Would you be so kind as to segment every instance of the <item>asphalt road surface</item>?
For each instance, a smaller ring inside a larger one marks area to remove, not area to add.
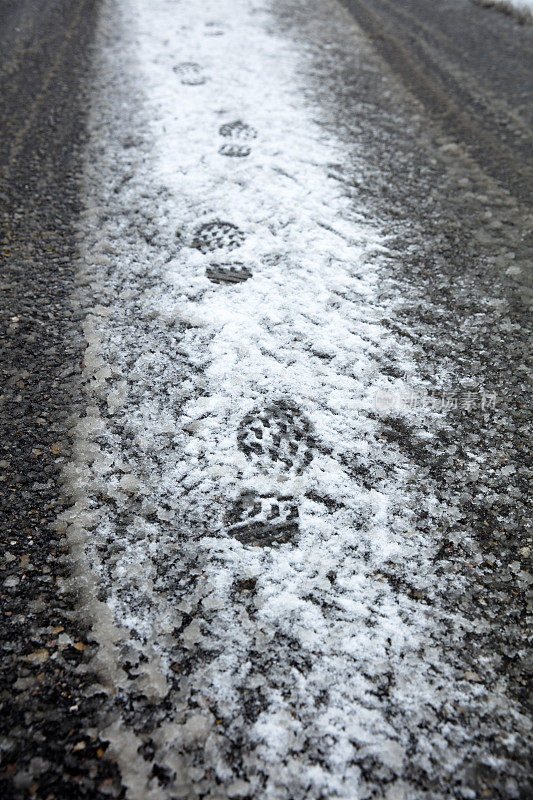
[[[516,19],[462,0],[449,0],[445,3],[429,4],[421,0],[410,0],[400,3],[381,0],[371,3],[364,0],[346,0],[346,5],[391,67],[451,136],[462,142],[487,173],[503,183],[512,194],[531,202],[532,183],[531,162],[533,153],[532,128],[531,76],[533,69],[530,25],[518,25]]]
[[[1,790],[3,798],[317,798],[423,800],[531,797],[531,695],[530,355],[529,346],[533,237],[532,186],[533,26],[466,0],[429,3],[418,0],[220,0],[216,2],[0,1],[1,401],[0,504],[2,540]]]

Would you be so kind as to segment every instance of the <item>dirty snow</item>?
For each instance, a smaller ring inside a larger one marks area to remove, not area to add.
[[[346,157],[344,145],[328,133],[297,69],[302,54],[278,34],[266,0],[209,0],[200,4],[162,0],[120,0],[106,5],[101,23],[85,180],[86,200],[80,228],[79,304],[84,308],[86,410],[76,424],[76,458],[64,474],[72,509],[63,517],[78,569],[73,581],[81,591],[99,649],[94,663],[114,711],[103,736],[110,740],[132,800],[178,797],[359,798],[410,799],[414,795],[404,776],[406,765],[450,780],[470,735],[453,709],[468,703],[477,688],[447,662],[440,618],[431,601],[458,577],[435,572],[433,557],[440,546],[438,532],[416,529],[413,518],[420,502],[437,514],[440,501],[417,485],[417,468],[381,437],[376,392],[423,391],[409,344],[399,343],[388,330],[397,297],[384,269],[388,246],[369,210],[344,197],[330,174]],[[403,408],[400,417],[414,426],[421,440],[435,435],[440,419],[427,409],[422,418]],[[459,641],[473,625],[458,612],[451,624]],[[495,692],[486,708],[487,714],[513,713]],[[411,732],[418,727],[428,732],[414,741]]]

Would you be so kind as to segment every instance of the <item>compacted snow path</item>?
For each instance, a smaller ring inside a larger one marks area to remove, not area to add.
[[[397,448],[379,438],[380,401],[422,389],[409,346],[394,339],[385,323],[394,316],[395,290],[385,274],[386,244],[367,210],[345,197],[330,175],[346,156],[342,143],[327,133],[298,73],[298,51],[276,31],[267,0],[208,0],[204,3],[122,0],[107,5],[102,18],[85,180],[86,204],[80,229],[80,303],[85,309],[87,407],[76,425],[76,458],[64,475],[72,507],[64,517],[78,568],[76,576],[99,648],[95,660],[111,709],[106,731],[132,799],[205,797],[306,798],[412,798],[403,765],[451,776],[469,739],[459,714],[436,718],[436,708],[471,703],[472,688],[447,662],[440,643],[441,621],[432,599],[457,577],[435,574],[433,555],[441,546],[437,532],[417,531],[412,520],[421,488],[415,468]],[[405,407],[393,412],[416,427],[421,439],[435,435],[439,414],[426,409],[422,418]],[[460,639],[471,623],[458,616],[448,624]],[[438,499],[428,495],[424,506],[439,514]],[[486,708],[495,715],[500,702],[495,695]]]

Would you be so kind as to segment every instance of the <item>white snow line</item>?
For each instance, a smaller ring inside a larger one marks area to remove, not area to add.
[[[354,755],[363,751],[384,767],[398,798],[410,727],[431,717],[437,680],[446,685],[447,697],[463,695],[438,647],[438,617],[389,578],[392,573],[431,597],[436,583],[432,555],[439,539],[413,528],[417,470],[392,446],[384,449],[373,394],[419,386],[409,345],[400,345],[381,322],[395,311],[384,298],[376,265],[386,246],[377,229],[328,176],[329,165],[346,161],[345,147],[316,122],[298,75],[296,52],[272,31],[273,21],[263,0],[207,0],[203,3],[121,0],[104,11],[86,174],[86,207],[81,228],[80,298],[87,307],[85,373],[89,411],[77,424],[77,458],[64,476],[74,505],[65,516],[80,574],[88,573],[87,596],[111,691],[117,694],[117,720],[107,729],[132,800],[203,795],[207,797],[358,797],[364,781]],[[428,730],[426,747],[433,755],[440,750],[440,733]],[[377,688],[394,674],[394,697],[382,699]],[[379,369],[384,359],[403,379],[392,377]],[[112,620],[112,647],[100,620]],[[397,710],[394,725],[387,714],[393,701]],[[458,632],[469,627],[457,614]],[[449,751],[450,770],[458,755]]]

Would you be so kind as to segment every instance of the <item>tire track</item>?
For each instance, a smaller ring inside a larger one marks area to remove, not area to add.
[[[531,205],[533,178],[533,144],[529,127],[514,114],[501,121],[505,110],[478,87],[474,88],[471,78],[458,80],[449,64],[429,43],[429,39],[437,34],[419,23],[417,16],[382,0],[377,4],[370,5],[364,0],[342,0],[350,12],[372,40],[378,51],[414,94],[449,133],[467,145],[469,152],[489,175],[502,183],[513,195],[526,204]],[[408,31],[420,30],[420,40],[403,31],[404,26]]]

